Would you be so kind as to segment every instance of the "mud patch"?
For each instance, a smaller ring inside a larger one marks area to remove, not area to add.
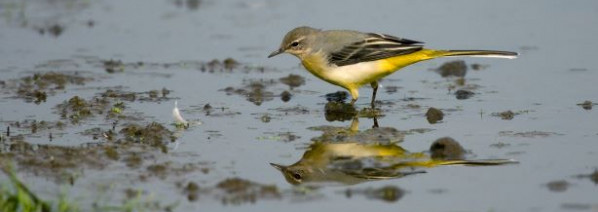
[[[37,175],[41,175],[53,177],[60,182],[67,182],[72,185],[75,180],[74,176],[78,175],[78,169],[85,168],[101,169],[108,164],[104,154],[97,148],[66,147],[49,145],[31,144],[25,141],[22,136],[11,137],[10,142],[4,143],[0,155],[1,160],[13,161],[17,163],[20,170],[32,172]]]
[[[431,155],[431,158],[435,159],[444,160],[461,160],[465,158],[465,151],[463,147],[455,140],[449,137],[444,137],[438,139],[434,141],[429,150]]]
[[[231,117],[242,114],[241,113],[241,112],[234,111],[230,108],[226,106],[211,106],[213,105],[209,103],[202,106],[203,105],[192,105],[190,110],[180,110],[183,112],[195,113],[199,112],[204,114],[205,116],[218,117]]]
[[[181,164],[177,164],[171,161],[167,161],[167,162],[151,164],[146,167],[146,173],[141,175],[139,179],[146,179],[149,177],[157,177],[164,180],[167,176],[179,176],[199,170],[200,170],[200,166],[198,164],[190,163]]]
[[[425,113],[427,119],[430,124],[435,124],[443,120],[444,114],[441,110],[431,107],[430,107],[426,113],[426,115]]]
[[[138,101],[145,102],[143,101],[151,102],[155,102],[168,101],[173,99],[168,96],[170,93],[172,91],[165,88],[158,90],[151,90],[143,92],[132,92],[120,90],[107,89],[104,93],[100,93],[101,97],[112,98],[121,101]]]
[[[57,91],[63,91],[68,85],[84,85],[84,83],[93,79],[89,78],[83,77],[77,72],[70,73],[68,72],[47,72],[43,73],[36,73],[31,76],[27,76],[16,80],[9,80],[4,82],[3,88],[11,91],[15,94],[14,98],[24,99],[27,102],[32,102],[36,104],[39,104],[46,101],[48,97],[55,95]]]
[[[491,116],[498,117],[499,117],[503,120],[512,120],[515,116],[520,115],[524,113],[528,113],[531,111],[520,111],[514,112],[510,110],[506,110],[508,111],[498,112],[491,113]]]
[[[165,153],[168,151],[167,146],[165,142],[174,142],[176,139],[173,132],[168,129],[162,125],[155,122],[153,122],[145,126],[141,126],[137,124],[128,124],[118,132],[124,137],[120,142],[127,142],[147,145],[153,147],[160,149],[161,151]]]
[[[461,90],[457,90],[454,94],[458,100],[463,100],[468,99],[474,96],[476,94],[473,92],[468,90],[464,90],[460,89]]]
[[[217,199],[224,205],[240,205],[248,203],[254,204],[259,200],[279,200],[283,198],[283,193],[274,185],[262,184],[240,178],[228,178],[220,181],[214,186],[200,186],[196,183],[192,181],[186,183],[180,182],[175,183],[178,188],[180,189],[182,194],[185,195],[188,201],[193,202],[197,201],[201,197],[207,197]]]
[[[330,122],[335,121],[346,121],[351,120],[357,117],[366,118],[376,118],[384,116],[383,115],[380,109],[374,108],[375,109],[369,108],[364,108],[358,111],[352,104],[341,102],[333,101],[329,101],[331,102],[326,103],[324,110],[325,112],[325,116],[326,120]]]
[[[241,88],[228,87],[219,91],[224,91],[228,96],[233,94],[240,95],[246,97],[246,100],[255,104],[259,106],[264,102],[273,100],[275,96],[272,91],[265,90],[269,87],[277,83],[273,80],[260,80],[251,80],[244,83],[248,84]]]
[[[565,192],[571,185],[570,183],[564,180],[560,180],[556,181],[553,181],[546,184],[545,185],[550,191],[555,192]]]
[[[325,111],[325,116],[326,120],[330,122],[333,121],[344,121],[351,120],[356,116],[358,112],[352,104],[345,103],[337,101],[331,101],[326,104],[324,109]]]
[[[239,205],[245,203],[255,203],[259,199],[281,199],[281,194],[278,189],[275,185],[265,185],[239,178],[228,178],[218,183],[215,187],[224,193],[219,196],[223,205]]]
[[[463,77],[465,76],[467,72],[467,68],[468,68],[464,60],[457,60],[455,61],[450,61],[443,64],[435,70],[438,73],[443,77],[449,77],[453,76],[458,77]]]
[[[300,86],[305,84],[305,78],[299,75],[290,74],[286,77],[283,77],[279,79],[280,82],[284,84],[289,86],[290,89],[292,89]]]

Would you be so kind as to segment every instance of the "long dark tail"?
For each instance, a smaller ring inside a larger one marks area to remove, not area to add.
[[[466,56],[473,57],[482,57],[499,58],[503,58],[512,59],[516,58],[519,54],[515,52],[504,51],[488,50],[438,50],[439,55],[446,57]]]
[[[485,159],[481,160],[453,160],[443,161],[438,164],[439,165],[459,165],[478,166],[489,166],[498,165],[511,164],[515,164],[519,163],[518,161],[510,159]]]
[[[478,166],[490,166],[510,164],[516,164],[520,162],[510,159],[483,159],[481,160],[435,160],[417,161],[403,162],[392,165],[392,168],[415,167],[433,167],[441,165],[455,165]]]

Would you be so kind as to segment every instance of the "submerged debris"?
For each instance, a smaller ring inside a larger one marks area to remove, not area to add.
[[[325,106],[325,117],[327,121],[343,121],[352,120],[358,113],[354,106],[351,104],[341,102],[337,101],[329,101]]]
[[[187,1],[181,0],[173,0],[175,1],[170,1],[172,2],[178,7],[185,7],[190,10],[195,11],[193,10],[198,10],[200,6],[201,5],[203,4],[203,0],[185,0]]]
[[[239,178],[228,178],[218,183],[215,187],[225,192],[221,199],[222,203],[225,205],[229,204],[238,205],[245,203],[255,203],[259,199],[277,199],[281,197],[281,194],[278,189],[275,185],[264,185]]]
[[[18,164],[20,169],[24,169],[36,173],[43,174],[47,176],[55,177],[60,181],[70,181],[68,173],[74,171],[75,168],[83,167],[90,168],[102,168],[107,164],[107,160],[103,159],[106,156],[97,148],[91,148],[69,147],[48,145],[36,144],[31,144],[23,140],[23,136],[11,137],[11,141],[7,143],[4,150],[0,151],[0,160],[5,160],[14,161]]]
[[[432,158],[442,160],[459,160],[464,159],[465,151],[463,147],[455,140],[449,137],[442,137],[433,142],[429,150]]]
[[[78,85],[82,85],[90,79],[79,76],[76,72],[74,74],[53,72],[48,72],[44,73],[37,73],[32,76],[24,77],[14,83],[9,83],[19,85],[15,87],[6,86],[6,89],[14,90],[18,98],[23,98],[28,102],[32,102],[39,104],[46,101],[47,97],[53,95],[56,90],[64,90],[66,86],[71,84]]]
[[[383,87],[386,93],[391,94],[398,92],[399,89],[403,87],[401,87],[392,85],[387,85],[389,86],[385,86]]]
[[[164,179],[168,176],[173,175],[175,176],[191,172],[199,169],[199,168],[196,164],[190,163],[186,163],[181,165],[168,161],[169,162],[157,163],[149,165],[146,168],[147,173],[148,171],[148,176],[153,176],[158,177],[162,179]]]
[[[102,61],[104,68],[108,74],[109,73],[123,72],[125,67],[122,61],[118,60],[114,60],[110,59],[111,60],[106,60]]]
[[[564,135],[562,134],[553,132],[535,131],[522,132],[506,131],[499,131],[499,136],[521,137],[527,138],[546,137],[558,135]]]
[[[566,191],[571,184],[568,182],[564,180],[559,180],[557,181],[553,181],[546,184],[546,185],[550,191],[555,192],[562,192]]]
[[[227,58],[221,62],[217,59],[214,59],[209,62],[205,63],[202,63],[200,69],[202,71],[208,71],[211,73],[215,72],[217,70],[221,71],[225,70],[229,72],[235,69],[241,65],[242,64],[232,58]]]
[[[153,122],[143,127],[137,124],[128,124],[127,126],[120,130],[120,134],[124,136],[124,142],[130,142],[144,144],[161,149],[166,154],[167,150],[166,142],[173,142],[176,138],[173,132],[169,130],[161,124]]]
[[[265,114],[261,116],[260,119],[263,123],[269,123],[271,120],[271,118],[269,114]]]
[[[274,95],[272,92],[265,90],[269,86],[276,83],[272,80],[260,80],[256,81],[251,81],[243,88],[238,88],[236,89],[232,87],[228,87],[219,91],[225,91],[227,95],[236,94],[240,95],[245,96],[247,100],[259,106],[265,101],[270,101],[274,99]]]
[[[200,187],[194,182],[188,182],[188,184],[184,187],[183,192],[187,195],[187,199],[191,202],[197,201],[199,197],[198,198]]]
[[[61,118],[70,120],[72,124],[73,123],[78,123],[82,120],[93,116],[92,112],[102,111],[105,105],[103,101],[99,104],[93,104],[90,102],[88,102],[78,96],[75,96],[64,102],[56,106],[61,116]]]
[[[490,65],[475,63],[473,64],[471,64],[470,67],[474,70],[476,71],[485,69],[489,67],[490,67]]]
[[[137,97],[137,94],[132,92],[126,92],[118,90],[113,90],[109,89],[100,95],[103,97],[115,98],[120,100],[131,101],[135,101]]]
[[[137,101],[148,101],[155,102],[164,101],[172,99],[167,96],[171,91],[165,88],[160,89],[162,90],[151,90],[143,92],[132,92],[120,90],[116,90],[108,89],[104,92],[100,94],[101,97],[110,98],[116,99],[122,101],[130,101],[128,102]]]
[[[285,90],[286,91],[284,91],[280,94],[281,98],[281,99],[283,102],[287,102],[290,101],[290,100],[292,96],[293,95],[289,92]]]
[[[514,112],[510,110],[502,112],[496,112],[491,114],[492,116],[499,117],[504,120],[511,120],[516,116],[521,114],[531,112],[527,110],[526,110]]]
[[[441,110],[431,107],[430,107],[426,113],[426,117],[429,123],[432,124],[438,123],[439,121],[443,120],[444,114]]]
[[[467,70],[467,66],[464,60],[458,60],[454,61],[446,62],[438,68],[437,67],[436,72],[440,74],[443,77],[455,76],[458,77],[464,77],[466,74]]]
[[[59,37],[63,32],[65,27],[58,24],[54,24],[44,28],[38,28],[37,30],[40,35],[44,35],[47,32],[51,35],[55,37]]]
[[[241,64],[235,60],[231,58],[227,58],[223,61],[223,65],[226,70],[230,71],[236,68]]]
[[[513,118],[516,114],[510,110],[506,111],[498,113],[492,113],[493,116],[497,116],[502,118],[501,119],[505,120],[509,120],[513,119]]]
[[[358,113],[358,117],[365,118],[375,118],[382,117],[383,115],[381,110],[377,108],[373,108],[367,107],[366,108],[362,108]]]
[[[455,93],[456,98],[460,100],[468,99],[472,97],[475,93],[471,91],[465,90],[459,89],[461,90],[457,90]]]
[[[279,79],[280,82],[290,87],[290,89],[301,86],[301,85],[305,84],[305,80],[303,76],[293,74],[289,74],[287,77],[283,77]]]
[[[576,104],[581,107],[586,110],[591,110],[594,105],[598,105],[598,103],[594,103],[588,100],[585,101],[581,103]]]
[[[338,92],[330,93],[326,94],[325,96],[327,101],[332,102],[345,102],[349,95],[348,92],[344,91],[336,91]]]
[[[398,187],[394,186],[386,186],[376,189],[371,188],[363,189],[354,189],[348,188],[344,193],[348,199],[354,195],[358,194],[366,196],[369,199],[381,200],[389,203],[396,202],[404,196],[406,192]]]

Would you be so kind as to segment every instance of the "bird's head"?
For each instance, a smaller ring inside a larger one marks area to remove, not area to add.
[[[285,36],[278,50],[276,50],[269,55],[268,58],[278,55],[282,53],[289,53],[296,56],[300,58],[307,52],[310,50],[309,41],[310,43],[310,36],[314,35],[322,30],[320,30],[305,26],[301,26],[303,27],[298,27],[288,32]]]
[[[287,182],[291,184],[296,185],[302,184],[306,179],[304,178],[309,178],[309,169],[303,166],[299,165],[294,165],[286,166],[273,163],[270,163],[271,167],[272,166],[281,172],[285,178]]]

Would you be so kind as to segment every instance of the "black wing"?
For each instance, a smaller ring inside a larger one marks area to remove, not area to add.
[[[400,55],[412,53],[421,50],[423,47],[422,42],[382,34],[368,33],[366,38],[364,40],[353,43],[336,52],[330,53],[328,60],[330,63],[339,66],[343,66],[362,62],[373,61]]]

